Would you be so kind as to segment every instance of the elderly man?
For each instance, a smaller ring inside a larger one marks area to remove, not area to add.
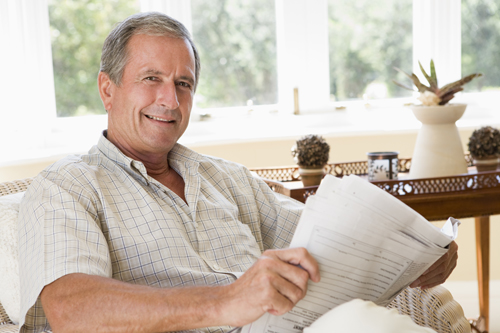
[[[67,157],[51,166],[37,176],[25,195],[20,212],[20,245],[22,301],[21,316],[22,331],[35,331],[50,327],[56,332],[132,331],[143,332],[179,331],[200,328],[207,332],[223,332],[252,322],[266,312],[276,315],[287,313],[305,294],[308,280],[319,281],[318,265],[305,249],[287,249],[302,210],[302,204],[272,192],[265,183],[253,177],[246,168],[231,162],[199,154],[176,143],[187,127],[200,69],[198,53],[186,29],[178,22],[159,12],[132,15],[114,29],[104,43],[98,82],[100,96],[108,113],[108,128],[87,155]],[[456,246],[454,242],[450,251],[413,285],[431,286],[444,282],[456,264]]]

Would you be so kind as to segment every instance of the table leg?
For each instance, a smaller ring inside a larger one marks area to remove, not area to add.
[[[489,330],[489,274],[490,262],[489,264],[490,221],[489,216],[475,217],[476,248],[477,262],[478,288],[479,296],[479,303],[480,317],[484,318],[485,329]]]

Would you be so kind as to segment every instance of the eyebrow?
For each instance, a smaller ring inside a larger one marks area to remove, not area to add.
[[[145,71],[139,74],[143,75],[160,75],[164,74],[160,71],[155,69],[149,69]]]
[[[195,81],[192,77],[188,76],[181,76],[180,79],[188,81],[188,83],[192,85],[193,86],[195,85]]]

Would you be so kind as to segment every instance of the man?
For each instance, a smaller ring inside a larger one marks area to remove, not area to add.
[[[50,327],[56,332],[132,331],[145,332],[175,331],[202,328],[207,332],[223,332],[252,322],[266,312],[277,315],[287,312],[305,295],[308,279],[319,281],[318,265],[305,249],[287,249],[302,210],[302,204],[272,192],[265,183],[255,178],[241,165],[198,154],[176,143],[187,127],[200,69],[197,51],[186,29],[178,22],[158,12],[132,15],[114,29],[104,43],[98,82],[100,96],[108,113],[108,129],[87,155],[67,157],[44,170],[34,181],[25,195],[20,212],[20,245],[23,331],[32,331]],[[453,242],[452,250],[414,285],[430,286],[444,282],[456,265],[456,247]]]

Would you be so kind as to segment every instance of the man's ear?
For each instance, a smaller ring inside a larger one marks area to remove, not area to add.
[[[114,92],[115,85],[114,84],[110,79],[108,74],[103,72],[99,72],[98,77],[98,87],[99,93],[105,109],[107,111],[111,110]]]

